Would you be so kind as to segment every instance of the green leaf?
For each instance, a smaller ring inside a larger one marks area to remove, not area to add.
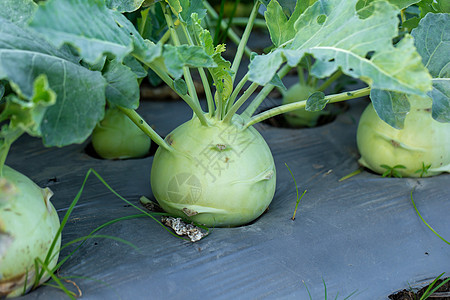
[[[213,55],[213,60],[217,66],[209,69],[218,93],[220,94],[220,98],[225,104],[231,94],[233,90],[233,81],[232,77],[233,73],[231,69],[231,63],[223,58],[219,52]]]
[[[146,77],[148,72],[147,72],[137,60],[131,56],[126,56],[123,62],[123,63],[130,68],[137,77],[138,78],[142,78]]]
[[[33,136],[41,136],[41,132],[40,127],[46,111],[48,107],[55,104],[56,100],[56,94],[49,86],[47,78],[44,74],[37,76],[33,85],[33,93],[30,99],[22,99],[15,94],[11,94],[6,97],[6,105],[0,117],[1,120],[10,119],[9,128],[12,130],[19,129]],[[14,84],[12,84],[12,89],[16,90],[19,88]],[[19,90],[17,94],[21,94]]]
[[[62,146],[73,143],[81,143],[89,136],[98,121],[102,120],[105,102],[105,90],[106,82],[99,72],[91,71],[77,64],[78,58],[69,56],[69,54],[52,48],[46,41],[41,39],[34,33],[25,30],[4,19],[0,18],[0,79],[6,79],[15,86],[15,90],[19,97],[25,99],[33,99],[35,79],[43,73],[47,76],[49,87],[57,94],[56,103],[47,109],[42,122],[41,130],[45,145],[51,146]]]
[[[316,61],[311,71],[312,75],[321,78],[329,76],[340,68],[347,75],[363,80],[373,88],[415,94],[423,96],[431,89],[431,79],[418,54],[415,50],[412,37],[406,36],[395,48],[392,43],[392,39],[398,35],[398,8],[383,1],[375,1],[370,5],[372,14],[364,19],[360,18],[355,8],[356,0],[341,1],[337,0],[322,0],[309,7],[295,22],[290,30],[295,32],[294,38],[286,42],[284,48],[278,48],[267,55],[262,55],[254,58],[250,64],[249,79],[262,85],[266,85],[284,62],[293,67],[297,65],[305,54],[310,53],[315,57]],[[370,58],[366,57],[368,53],[373,53]]]
[[[225,51],[225,45],[221,44],[214,48],[213,38],[208,30],[204,29],[201,25],[201,20],[195,11],[191,16],[192,22],[191,27],[196,40],[202,47],[207,55],[212,56],[215,66],[208,69],[212,77],[218,93],[222,101],[226,102],[233,90],[233,81],[232,77],[233,73],[231,69],[231,63],[222,57],[221,53]]]
[[[139,106],[140,90],[136,74],[127,66],[114,60],[107,63],[103,71],[103,75],[107,82],[106,91],[106,98],[110,103],[127,108],[135,109]]]
[[[79,53],[86,62],[93,64],[100,59],[106,54],[111,54],[115,56],[118,61],[122,61],[127,55],[132,54],[136,56],[143,61],[150,62],[155,58],[155,54],[159,53],[156,45],[149,41],[143,39],[136,30],[133,24],[120,13],[117,11],[108,9],[103,0],[51,0],[40,5],[30,25],[33,28],[41,33],[54,45],[58,47],[64,44],[69,44],[79,51]]]
[[[202,46],[205,51],[208,55],[212,55],[215,53],[214,44],[212,37],[209,31],[201,26],[201,20],[196,12],[191,15],[192,22],[191,27],[194,34],[194,36],[198,44]]]
[[[302,12],[308,7],[315,3],[318,0],[303,0],[299,1],[285,0],[278,0],[278,2],[282,8],[282,11],[288,16],[292,15],[292,14],[298,6],[300,10]],[[262,4],[267,7],[270,3],[269,2],[271,1],[267,0],[261,0]]]
[[[305,110],[314,112],[315,111],[319,111],[324,109],[326,105],[329,101],[328,99],[325,99],[325,94],[322,92],[318,91],[316,92],[315,92],[309,96],[306,103]]]
[[[432,117],[436,120],[440,122],[450,122],[450,78],[443,78],[441,79],[433,79],[433,90],[429,94],[433,101],[432,108]]]
[[[447,14],[430,14],[420,21],[419,26],[413,30],[411,34],[414,37],[417,50],[422,57],[423,63],[428,69],[433,78],[433,90],[427,94],[433,99],[432,112],[433,118],[441,122],[450,122],[450,61],[449,57],[450,49],[450,16]]]
[[[180,14],[181,20],[190,26],[193,22],[191,16],[194,12],[196,14],[197,20],[202,20],[206,15],[206,10],[203,4],[202,0],[182,0],[180,1],[182,8],[182,10]]]
[[[198,46],[181,45],[181,46],[164,45],[164,50],[163,55],[165,64],[170,74],[176,78],[180,78],[183,74],[183,67],[186,66],[195,68],[202,67],[216,67],[217,65],[210,56],[206,54],[202,47]]]
[[[144,0],[106,0],[106,4],[108,8],[116,10],[123,13],[124,12],[132,12],[140,8],[144,2]]]
[[[177,16],[183,9],[179,0],[165,0],[169,5],[173,13]]]
[[[24,27],[31,19],[37,8],[37,5],[31,0],[2,0],[0,12],[0,16],[12,22],[21,27]]]
[[[420,19],[419,17],[413,17],[403,22],[402,23],[402,28],[404,28],[408,30],[410,30],[417,27],[419,23]]]
[[[375,89],[371,89],[370,93],[370,97],[374,108],[377,114],[381,119],[394,128],[398,129],[402,129],[404,125],[404,121],[410,109],[410,105],[408,100],[405,94],[391,92],[383,90]]]
[[[186,82],[181,78],[177,78],[179,79],[174,80],[174,87],[176,91],[182,95],[186,95],[188,91],[188,88]]]
[[[417,3],[419,7],[421,12],[420,16],[423,18],[424,17],[429,13],[450,13],[450,5],[448,1],[449,0],[423,0]]]
[[[287,90],[286,86],[284,84],[278,74],[275,74],[275,75],[269,83],[274,86],[277,87],[281,88],[283,90]]]
[[[419,22],[419,27],[414,29],[411,34],[414,37],[417,50],[421,56],[424,64],[428,69],[433,78],[446,78],[450,77],[450,66],[449,62],[450,44],[450,15],[446,14],[429,14]]]
[[[294,37],[295,31],[290,29],[294,27],[294,23],[303,12],[307,8],[303,6],[299,3],[305,3],[305,1],[298,1],[294,11],[289,19],[287,19],[285,12],[280,4],[276,0],[272,0],[267,6],[267,10],[264,14],[267,26],[269,30],[270,36],[273,43],[277,47],[281,45]]]

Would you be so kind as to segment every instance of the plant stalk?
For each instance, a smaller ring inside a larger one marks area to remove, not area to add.
[[[226,111],[227,112],[229,111],[234,103],[237,96],[242,89],[245,84],[248,80],[248,74],[246,74],[237,85],[233,90],[233,91],[228,101]]]
[[[197,69],[200,75],[202,83],[204,87],[206,99],[207,99],[208,111],[210,117],[212,117],[214,113],[214,100],[212,94],[211,89],[206,73],[203,68],[199,68]],[[182,28],[185,35],[190,45],[194,45],[194,43],[191,36],[187,30],[185,24],[181,23]]]
[[[297,74],[299,78],[299,83],[300,85],[304,85],[306,84],[304,75],[304,71],[303,66],[302,68],[299,64],[297,67]]]
[[[241,26],[245,26],[248,24],[249,18],[247,17],[234,17],[232,21],[232,25]],[[256,27],[263,28],[267,28],[267,26],[264,20],[260,19],[255,19],[254,26]],[[230,20],[228,19],[224,19],[223,18],[224,22],[228,22]]]
[[[238,100],[236,101],[228,112],[223,120],[225,123],[229,123],[234,115],[237,111],[253,93],[257,88],[259,86],[257,83],[253,82],[250,86]]]
[[[250,118],[261,104],[263,101],[274,88],[275,86],[271,84],[267,84],[259,93],[252,102],[245,110],[242,115],[248,118]],[[286,65],[281,68],[281,70],[277,73],[280,78],[282,78],[291,70],[291,66]]]
[[[156,62],[152,62],[148,63],[137,56],[133,56],[156,73],[158,77],[162,80],[181,98],[185,101],[199,119],[202,125],[208,126],[208,122],[205,117],[203,112],[198,102],[196,103],[189,95],[185,94],[181,94],[175,89],[173,80]]]
[[[238,46],[235,57],[232,64],[231,69],[233,73],[232,77],[234,82],[234,80],[236,75],[242,59],[243,53],[244,55],[245,47],[246,45],[250,36],[253,26],[255,20],[261,3],[257,0],[253,7],[252,11],[249,17],[249,20],[243,34]]]
[[[326,80],[317,88],[317,91],[322,91],[322,92],[328,87],[336,80],[341,76],[343,75],[343,73],[340,69],[333,74]]]
[[[188,67],[184,66],[183,69],[184,78],[186,82],[188,88],[189,94],[192,98],[196,106],[201,110],[201,108],[199,102],[198,97],[193,81],[191,74]],[[171,34],[172,39],[175,45],[176,46],[180,46],[181,44],[178,36],[175,30],[175,26],[172,19],[171,14],[167,12],[167,10],[164,4],[161,4],[162,6],[165,18]]]
[[[153,129],[149,124],[144,121],[144,120],[135,110],[122,107],[118,106],[119,109],[126,115],[148,136],[158,145],[168,151],[173,151],[174,149],[161,138]]]
[[[250,119],[244,126],[244,129],[257,123],[265,120],[274,116],[292,111],[297,109],[304,108],[306,105],[307,100],[303,100],[294,103],[282,105],[269,110],[259,114]],[[325,97],[328,101],[328,103],[334,103],[352,99],[361,97],[366,96],[370,94],[370,87],[366,87],[361,89],[350,92],[345,92],[338,94],[326,96]]]
[[[17,140],[24,132],[24,131],[20,129],[16,129],[7,133],[6,138],[5,136],[1,142],[0,151],[0,178],[3,177],[3,168],[5,164],[8,153],[13,142]]]

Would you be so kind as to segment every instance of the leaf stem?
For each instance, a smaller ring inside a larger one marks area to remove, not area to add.
[[[231,109],[231,108],[234,103],[237,96],[242,89],[245,84],[248,80],[249,75],[247,73],[240,81],[234,89],[227,103],[226,113],[227,112]]]
[[[211,89],[206,73],[203,68],[199,68],[197,69],[200,75],[203,86],[205,91],[205,95],[207,100],[208,110],[209,116],[212,117],[214,113],[214,100],[212,94]],[[185,24],[181,23],[182,28],[185,35],[190,45],[194,45],[194,43],[191,36],[187,30]]]
[[[234,80],[238,69],[244,53],[245,47],[247,43],[251,33],[253,26],[255,20],[260,6],[260,1],[256,1],[252,9],[248,22],[241,39],[238,45],[237,51],[232,64],[231,69],[233,73],[232,77],[234,82]]]
[[[193,111],[195,114],[199,119],[202,125],[208,126],[208,121],[207,121],[201,108],[198,101],[196,103],[189,95],[185,94],[185,95],[181,94],[175,89],[173,80],[158,64],[154,62],[148,63],[144,61],[141,60],[144,64],[154,71],[170,88],[186,102]]]
[[[317,89],[317,91],[322,91],[322,92],[328,87],[336,80],[341,76],[343,75],[343,72],[340,70],[338,70],[322,83]]]
[[[234,115],[237,111],[253,93],[257,88],[259,86],[257,83],[253,82],[250,86],[238,100],[236,101],[228,112],[223,120],[225,123],[229,123]]]
[[[249,118],[253,115],[256,110],[261,104],[263,101],[274,88],[275,86],[271,84],[267,84],[259,93],[252,102],[245,110],[242,115]],[[291,70],[291,66],[286,65],[281,68],[281,70],[277,73],[280,78],[282,78]]]
[[[188,88],[189,94],[193,100],[196,106],[201,110],[198,97],[192,77],[188,67],[184,66],[183,69],[184,78],[186,82]],[[167,10],[164,4],[161,4],[167,24],[169,28],[172,39],[175,45],[176,46],[180,46],[181,44],[178,36],[175,30],[175,26],[172,19],[171,15]]]
[[[295,110],[302,108],[306,106],[307,99],[300,101],[294,103],[282,105],[269,110],[259,114],[250,119],[244,126],[244,129],[257,123],[265,120],[274,116]],[[361,97],[366,96],[370,94],[370,87],[366,87],[361,89],[350,92],[343,92],[343,93],[326,96],[325,95],[325,99],[328,100],[328,103],[334,103]]]
[[[217,101],[216,116],[217,120],[221,120],[222,118],[223,111],[224,109],[224,105],[221,93],[216,93],[217,97]]]
[[[144,121],[144,120],[135,110],[122,107],[118,106],[119,109],[126,115],[148,136],[157,144],[163,148],[169,151],[173,151],[174,149],[163,140],[153,129],[149,124]]]
[[[299,84],[303,86],[304,85],[306,84],[304,74],[304,70],[302,66],[298,65],[297,68],[297,74],[299,78]]]
[[[5,129],[9,131],[7,132],[5,137],[0,142],[1,143],[0,150],[0,177],[3,177],[3,168],[5,164],[8,153],[13,142],[17,140],[24,132],[24,131],[20,129],[15,129],[13,130]]]
[[[167,30],[163,35],[158,42],[160,44],[165,44],[168,40],[170,38],[170,34],[171,36],[170,30]]]
[[[241,26],[245,26],[248,24],[249,18],[247,17],[234,17],[232,21],[232,25]],[[264,20],[260,19],[256,19],[255,18],[254,27],[267,28],[266,22]],[[223,19],[224,22],[228,22],[230,20],[228,19]]]
[[[214,9],[208,2],[209,1],[203,1],[204,6],[207,10],[208,13],[212,18],[217,19],[219,17],[217,13]],[[233,43],[238,44],[240,43],[240,39],[238,35],[230,28],[227,33],[228,33],[228,36]],[[244,50],[246,54],[249,58],[252,52],[247,46],[246,46]],[[221,28],[224,29],[227,27],[227,24],[223,19],[220,23]]]

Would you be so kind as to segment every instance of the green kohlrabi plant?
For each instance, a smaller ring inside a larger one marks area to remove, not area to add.
[[[44,261],[50,249],[51,244],[57,233],[60,225],[59,219],[55,209],[49,200],[53,193],[48,188],[42,189],[25,176],[7,166],[3,166],[0,181],[0,297],[9,296],[18,296],[28,291],[33,287],[46,281],[51,276],[47,272],[39,278],[40,267],[35,266],[35,258]],[[51,254],[52,260],[48,262],[47,267],[51,270],[57,263],[61,239],[60,234]],[[35,284],[36,278],[38,282]]]
[[[151,139],[124,114],[118,108],[109,108],[106,112],[105,117],[95,128],[92,134],[92,145],[97,154],[101,157],[108,159],[121,159],[142,157],[149,153]]]
[[[0,118],[4,123],[0,131],[0,297],[11,296],[17,296],[46,281],[52,275],[42,270],[40,266],[36,264],[36,259],[44,261],[48,254],[53,258],[47,261],[47,267],[51,269],[55,266],[58,258],[61,237],[58,231],[60,223],[56,210],[50,202],[50,197],[54,194],[47,188],[43,190],[28,178],[17,171],[5,165],[6,157],[12,143],[20,136],[26,132],[34,136],[40,136],[39,124],[47,108],[55,103],[56,94],[48,87],[47,77],[41,74],[32,81],[31,92],[27,98],[18,87],[12,83],[10,87],[16,94],[9,94],[2,99],[3,107]],[[0,67],[0,73],[4,71]]]
[[[213,37],[202,25],[206,13],[201,0],[170,0],[158,2],[168,28],[170,44],[164,40],[156,43],[144,39],[130,22],[120,13],[125,11],[116,6],[112,10],[111,3],[128,3],[136,10],[141,4],[134,1],[73,0],[51,0],[40,4],[27,26],[19,26],[4,19],[0,19],[0,46],[0,77],[20,88],[24,95],[30,96],[30,82],[41,73],[47,76],[50,88],[56,92],[56,103],[46,111],[40,126],[45,144],[59,146],[72,142],[82,142],[92,131],[96,123],[103,118],[106,100],[121,110],[159,146],[154,158],[151,175],[151,185],[156,198],[163,208],[174,215],[211,226],[237,226],[247,223],[261,215],[272,200],[275,189],[275,165],[269,148],[262,137],[252,126],[270,117],[305,107],[309,110],[321,110],[328,104],[368,95],[372,89],[417,95],[424,98],[432,88],[431,78],[414,46],[413,36],[407,35],[394,47],[392,40],[397,37],[399,8],[385,1],[375,1],[362,8],[356,8],[357,1],[324,0],[313,3],[299,2],[289,17],[277,0],[266,4],[265,18],[274,47],[268,55],[252,55],[247,74],[238,79],[236,75],[261,2],[255,2],[234,58],[229,62],[220,55],[226,50],[225,45],[213,46]],[[325,96],[322,92],[314,93],[307,99],[253,115],[273,87],[284,87],[281,79],[291,68],[296,67],[306,54],[311,55],[315,60],[310,72],[317,78],[324,78],[338,71],[367,83],[368,87],[353,91]],[[142,66],[153,71],[187,103],[194,113],[192,119],[178,127],[163,140],[135,111],[139,103],[137,78]],[[191,73],[194,69],[198,73],[204,86],[207,110],[203,111],[194,86]],[[394,111],[383,111],[383,119],[395,116]],[[41,47],[48,42],[53,45],[52,53]],[[70,76],[72,71],[77,75],[62,82],[58,81],[62,76]],[[44,38],[47,42],[33,43],[35,38]],[[264,86],[252,100],[258,86]],[[78,122],[80,114],[87,122]],[[213,87],[207,78],[208,72],[212,79]],[[110,80],[119,76],[123,80]],[[117,88],[123,93],[113,93]],[[104,68],[113,64],[114,68]],[[249,102],[245,109],[240,109]]]
[[[448,54],[450,50],[448,43],[450,39],[450,16],[446,14],[435,14],[429,13],[412,32],[418,52],[422,55],[423,62],[433,77],[433,90],[429,92],[429,96],[406,95],[385,91],[371,91],[371,97],[374,104],[370,104],[362,115],[358,126],[357,137],[357,143],[361,158],[359,162],[364,166],[382,175],[386,170],[385,166],[401,165],[402,167],[395,170],[397,177],[427,177],[450,171],[450,103],[449,98],[450,94],[449,81],[450,73],[449,64],[450,60]],[[391,119],[390,123],[393,127],[380,120],[378,111],[392,110],[398,116],[397,120]],[[390,104],[394,101],[398,103],[397,107]]]

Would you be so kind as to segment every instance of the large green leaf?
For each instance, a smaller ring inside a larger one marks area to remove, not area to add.
[[[146,0],[106,0],[106,4],[110,9],[114,9],[120,12],[132,12],[140,8],[144,2]]]
[[[136,74],[127,66],[114,60],[107,62],[102,74],[109,84],[106,87],[106,99],[111,103],[120,106],[132,109],[136,109],[139,105],[140,91]]]
[[[370,7],[371,15],[364,18],[359,17],[356,7],[357,0],[342,1],[338,0],[322,0],[309,7],[295,22],[293,28],[286,29],[295,33],[294,38],[285,42],[283,48],[277,48],[269,54],[255,57],[250,64],[249,79],[262,85],[267,84],[284,61],[291,66],[296,66],[307,52],[317,58],[312,70],[312,75],[321,78],[329,76],[340,68],[345,74],[363,80],[373,88],[416,94],[423,96],[431,89],[431,78],[423,64],[419,55],[415,50],[411,37],[406,36],[397,47],[393,46],[392,39],[397,36],[398,26],[398,8],[384,1],[374,1]],[[370,59],[366,57],[369,53],[373,54]]]
[[[99,72],[91,71],[79,65],[77,57],[69,57],[68,53],[61,52],[56,49],[52,49],[50,45],[43,40],[38,38],[33,32],[29,32],[0,17],[0,79],[6,79],[15,86],[15,90],[20,98],[29,99],[33,98],[35,81],[42,73],[46,76],[50,89],[54,91],[57,96],[55,104],[47,109],[42,121],[41,130],[45,145],[51,146],[63,146],[69,144],[82,142],[89,136],[96,124],[103,116],[105,101],[105,90],[106,82]]]
[[[103,57],[106,54],[111,54],[115,56],[118,61],[122,61],[128,54],[132,54],[144,61],[150,62],[157,56],[159,48],[154,44],[143,39],[136,30],[131,22],[120,13],[114,10],[108,9],[105,4],[104,0],[51,0],[40,5],[30,25],[33,28],[41,33],[54,45],[58,47],[66,43],[71,45],[77,49],[84,60],[92,64]]]
[[[428,69],[433,78],[433,90],[427,94],[433,99],[432,112],[433,118],[441,122],[450,122],[450,32],[450,16],[447,14],[435,14],[429,13],[420,21],[419,26],[412,31],[417,49],[422,57],[424,64]]]
[[[0,12],[0,16],[12,22],[21,27],[25,26],[31,19],[37,8],[37,5],[31,0],[2,0]]]

